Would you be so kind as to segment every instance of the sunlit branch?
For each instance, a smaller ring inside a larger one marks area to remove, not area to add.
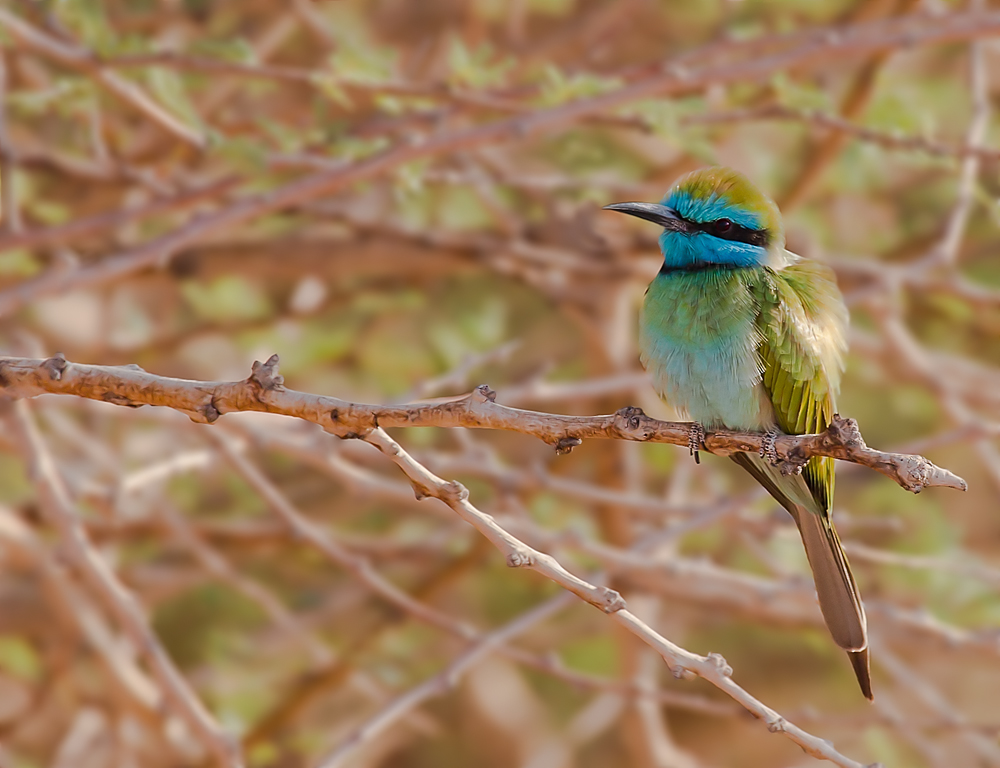
[[[575,417],[510,408],[496,402],[496,394],[484,385],[457,399],[401,405],[368,405],[286,389],[278,370],[278,357],[274,354],[266,363],[255,363],[249,379],[233,382],[203,382],[155,376],[133,366],[114,367],[73,364],[58,356],[47,359],[0,357],[0,387],[7,398],[31,397],[45,393],[68,394],[133,407],[156,405],[182,411],[197,423],[214,423],[222,414],[240,411],[268,412],[308,420],[341,437],[362,437],[378,427],[436,426],[499,429],[535,436],[565,454],[588,438],[612,439],[688,445],[690,424],[656,420],[631,407],[603,416]],[[928,487],[941,486],[964,490],[967,484],[960,477],[920,456],[882,452],[867,447],[854,420],[836,417],[825,432],[816,435],[778,436],[773,446],[785,472],[796,472],[813,456],[827,456],[869,467],[889,477],[906,489],[915,492]],[[720,455],[764,450],[766,438],[764,434],[714,429],[705,435],[704,450]]]

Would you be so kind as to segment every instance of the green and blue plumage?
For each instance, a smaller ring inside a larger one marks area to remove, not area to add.
[[[645,296],[640,319],[640,356],[659,394],[677,410],[706,427],[805,434],[824,430],[832,418],[846,350],[847,312],[831,270],[785,251],[781,216],[775,204],[738,172],[719,167],[699,170],[681,178],[659,204],[623,203],[607,207],[658,223],[665,229],[658,240],[665,261]],[[732,457],[790,512],[799,528],[816,584],[821,610],[836,642],[847,651],[864,694],[871,699],[865,615],[858,590],[831,519],[835,471],[832,459],[813,457],[800,475],[785,476],[765,458],[740,452]]]

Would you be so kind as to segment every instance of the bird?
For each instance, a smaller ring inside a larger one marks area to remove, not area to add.
[[[762,455],[742,452],[730,456],[791,514],[798,528],[815,582],[820,609],[833,640],[847,653],[864,696],[872,701],[867,623],[861,596],[833,522],[834,459],[812,456],[799,474],[781,472],[773,441],[781,433],[793,435],[822,432],[833,418],[847,347],[848,313],[833,272],[826,266],[786,251],[783,224],[778,206],[739,171],[719,166],[695,170],[678,179],[659,203],[625,202],[604,207],[658,224],[662,266],[646,291],[639,322],[639,357],[660,397],[694,423],[689,434],[692,453],[701,445],[706,428],[766,432]]]

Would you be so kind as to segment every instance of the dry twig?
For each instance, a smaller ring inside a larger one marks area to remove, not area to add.
[[[526,545],[469,502],[467,492],[459,483],[443,481],[410,456],[384,431],[383,426],[431,425],[503,428],[535,435],[565,453],[580,443],[582,437],[603,437],[687,444],[687,426],[650,419],[636,409],[627,409],[608,417],[565,417],[507,408],[495,403],[495,393],[483,386],[466,398],[438,403],[397,406],[365,406],[284,389],[276,355],[264,363],[255,363],[251,377],[241,382],[194,382],[153,376],[133,367],[107,367],[75,365],[60,357],[43,360],[0,358],[0,379],[9,398],[29,397],[45,392],[72,394],[122,405],[156,404],[184,411],[196,422],[210,423],[226,412],[249,410],[286,414],[314,422],[338,436],[360,438],[378,448],[404,471],[419,497],[432,496],[444,502],[494,544],[512,567],[525,567],[535,570],[606,613],[662,655],[677,676],[695,674],[716,685],[757,716],[765,720],[772,731],[784,733],[809,753],[844,766],[859,766],[824,742],[793,725],[732,682],[730,667],[718,655],[697,656],[669,642],[628,611],[618,593],[574,576],[550,556]],[[838,419],[825,434],[813,436],[780,438],[776,450],[793,469],[813,455],[830,455],[876,468],[912,491],[936,484],[962,488],[965,482],[920,457],[886,454],[866,448],[853,422]],[[761,436],[717,431],[706,437],[706,449],[718,453],[760,449]],[[289,506],[236,452],[226,452],[286,520],[302,528]]]
[[[517,137],[522,138],[560,129],[588,116],[608,111],[636,100],[694,92],[707,87],[757,81],[787,67],[812,68],[834,57],[863,56],[903,46],[950,42],[988,36],[1000,29],[1000,12],[972,12],[939,18],[918,16],[856,26],[837,33],[827,29],[784,37],[784,51],[743,61],[708,64],[694,68],[666,65],[662,70],[609,93],[466,128],[441,130],[383,151],[362,160],[308,175],[263,193],[244,196],[222,208],[137,247],[107,257],[96,264],[76,270],[50,272],[0,292],[0,317],[9,315],[38,298],[72,289],[104,284],[167,262],[179,251],[224,228],[293,206],[302,204],[382,174],[405,163],[432,156],[480,147]],[[2,14],[0,20],[16,26],[15,30],[28,36],[33,28],[10,14]],[[73,54],[73,63],[82,55],[77,51],[63,51],[62,43],[51,55]],[[107,78],[118,78],[115,72],[101,70]]]
[[[496,394],[484,384],[465,397],[446,401],[390,406],[367,405],[286,389],[278,372],[277,354],[264,363],[255,362],[250,378],[237,382],[199,382],[155,376],[133,366],[118,367],[94,366],[72,363],[59,356],[47,359],[0,357],[0,385],[8,398],[32,397],[43,393],[68,394],[127,406],[158,405],[181,411],[198,423],[212,423],[223,414],[238,411],[261,411],[295,417],[316,423],[330,433],[343,437],[362,437],[378,427],[425,426],[502,429],[538,437],[560,452],[569,452],[587,437],[688,445],[689,424],[661,421],[646,416],[640,409],[628,407],[608,416],[578,417],[549,414],[506,407],[495,402]],[[779,436],[773,445],[787,472],[795,472],[813,456],[827,456],[867,466],[883,474],[914,493],[935,485],[966,490],[966,481],[920,456],[886,453],[866,447],[854,420],[837,417],[826,431],[817,435]],[[704,449],[719,456],[739,452],[760,452],[764,435],[739,431],[717,430],[706,433]]]
[[[47,520],[57,532],[74,567],[94,594],[100,598],[148,661],[167,699],[222,767],[241,768],[243,763],[233,740],[225,734],[177,669],[150,626],[139,604],[92,545],[41,434],[35,424],[26,403],[14,403],[14,411],[7,420],[26,452]]]

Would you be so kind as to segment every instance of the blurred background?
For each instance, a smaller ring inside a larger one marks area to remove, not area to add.
[[[697,467],[682,448],[591,440],[566,457],[528,436],[467,430],[397,429],[393,436],[435,473],[468,486],[472,501],[507,529],[576,572],[620,590],[635,613],[689,651],[722,653],[747,691],[859,762],[900,766],[1000,766],[1000,277],[995,103],[1000,92],[1000,17],[985,4],[902,0],[753,1],[577,0],[241,0],[0,1],[0,351],[108,365],[137,364],[156,374],[204,380],[245,379],[253,362],[278,352],[288,387],[378,404],[461,394],[487,382],[504,404],[566,414],[605,414],[630,404],[667,419],[636,359],[636,309],[659,264],[653,226],[599,210],[607,202],[659,199],[679,174],[715,162],[740,168],[780,203],[791,249],[834,267],[852,314],[851,351],[839,407],[878,449],[922,453],[968,480],[967,494],[938,488],[913,496],[873,471],[840,463],[835,517],[868,605],[876,702],[863,700],[846,659],[823,629],[804,555],[790,518],[729,461],[706,455]],[[776,767],[816,763],[704,681],[675,681],[660,658],[602,615],[532,572],[508,569],[497,552],[439,501],[416,501],[405,478],[370,445],[334,439],[310,424],[256,414],[229,414],[209,429],[173,412],[49,396],[31,401],[25,418],[39,429],[96,554],[137,600],[149,622],[129,626],[69,564],[61,536],[45,521],[23,441],[7,425],[0,438],[0,767],[229,766],[217,734],[230,734],[248,766]],[[461,663],[473,639],[515,623],[477,663]],[[158,638],[183,677],[166,686],[153,639]]]

